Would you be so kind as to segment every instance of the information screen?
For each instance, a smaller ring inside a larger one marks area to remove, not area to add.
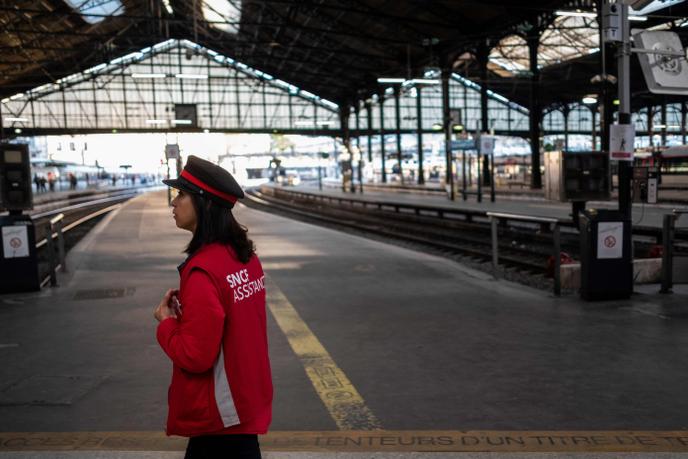
[[[7,164],[21,164],[22,162],[22,155],[20,150],[5,150],[4,153],[4,162]]]

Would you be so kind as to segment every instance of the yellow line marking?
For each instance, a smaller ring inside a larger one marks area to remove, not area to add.
[[[380,422],[366,405],[363,399],[351,382],[333,360],[327,351],[310,329],[280,289],[267,275],[266,278],[267,304],[276,321],[288,340],[294,352],[300,359],[313,386],[340,430],[374,430],[382,428]]]
[[[351,452],[556,452],[688,452],[688,431],[423,431],[381,431],[286,431],[272,432],[260,438],[261,449],[268,451],[328,451]],[[0,452],[15,451],[184,451],[188,439],[180,437],[167,437],[160,431],[119,432],[0,432]]]

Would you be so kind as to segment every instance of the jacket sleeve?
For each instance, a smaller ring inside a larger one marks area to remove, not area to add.
[[[174,364],[189,372],[202,373],[212,368],[220,349],[224,327],[224,320],[225,316],[218,290],[208,274],[200,269],[194,269],[185,283],[180,300],[182,307],[182,317],[178,319],[170,318],[163,320],[157,327],[157,337],[159,344]]]

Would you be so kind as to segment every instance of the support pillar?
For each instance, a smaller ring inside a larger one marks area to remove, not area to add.
[[[418,185],[422,185],[426,182],[424,180],[423,157],[423,147],[422,110],[421,87],[419,84],[416,88],[416,109],[417,131],[417,141],[418,163],[418,177],[417,181]]]
[[[442,88],[443,128],[445,136],[445,164],[446,168],[445,183],[448,188],[448,196],[450,200],[455,201],[455,192],[453,184],[453,166],[451,147],[451,129],[450,116],[449,93],[449,81],[451,70],[448,66],[444,66],[441,75]]]
[[[569,123],[570,108],[568,104],[565,104],[562,109],[563,116],[564,120],[564,151],[569,151],[569,127],[568,123]]]
[[[370,103],[366,101],[365,106],[367,115],[368,127],[368,149],[367,147],[368,163],[372,165],[372,135],[373,131],[372,118],[372,107]]]
[[[386,165],[385,138],[384,113],[384,93],[381,93],[378,100],[379,104],[380,112],[380,147],[381,155],[382,177],[382,183],[387,183],[386,170]]]
[[[529,109],[531,156],[531,189],[542,189],[542,182],[540,168],[540,123],[542,115],[539,98],[539,80],[538,57],[538,52],[540,33],[538,29],[534,27],[528,35],[526,39],[528,45],[529,51],[531,79],[530,90],[530,102]]]
[[[360,110],[360,106],[358,101],[356,101],[355,110],[356,141],[358,156],[357,164],[359,184],[359,190],[362,195],[363,191],[363,179],[362,174],[363,156],[361,151],[360,138],[360,118],[359,114]]]
[[[661,146],[666,148],[667,142],[667,110],[665,97],[662,98],[661,113],[661,125],[664,126],[661,130]]]
[[[489,51],[489,47],[487,43],[481,43],[477,50],[477,59],[479,67],[481,81],[480,100],[481,122],[480,132],[487,135],[490,131],[488,112],[488,80],[489,74],[488,69]],[[482,177],[477,177],[485,185],[490,185],[489,155],[484,154],[482,157]]]
[[[687,107],[687,103],[685,102],[681,102],[681,128],[682,144],[685,145],[686,143],[686,123]]]
[[[400,89],[398,86],[394,86],[394,92],[395,102],[396,138],[398,158],[398,164],[400,180],[401,185],[404,185],[403,171],[402,164],[402,149],[401,134],[400,130],[401,126],[400,107]]]

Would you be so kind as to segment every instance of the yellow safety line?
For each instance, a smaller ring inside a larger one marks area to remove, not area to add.
[[[303,320],[284,294],[270,278],[266,275],[266,282],[267,304],[279,326],[287,338],[291,347],[302,363],[316,391],[340,430],[372,430],[381,429],[381,423],[366,405],[363,399],[351,382],[333,360],[325,348]]]
[[[628,452],[645,453],[668,452],[688,452],[688,431],[457,431],[380,431],[283,431],[271,432],[259,438],[261,448],[265,451],[312,451],[397,453],[402,452],[492,452],[503,453],[566,452],[570,453],[583,452]],[[188,439],[180,437],[166,437],[162,431],[140,431],[136,432],[117,431],[113,432],[0,432],[0,453],[10,451],[184,451]]]

